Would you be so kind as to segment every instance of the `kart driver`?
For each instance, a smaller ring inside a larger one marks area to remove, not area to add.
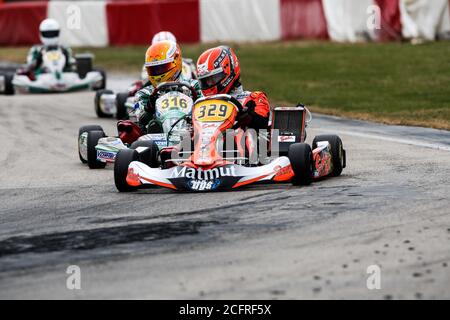
[[[158,132],[159,128],[154,128],[152,120],[155,113],[155,102],[152,96],[153,91],[160,83],[167,82],[187,82],[196,90],[198,98],[203,96],[198,81],[194,79],[186,79],[182,73],[182,53],[179,45],[172,41],[164,40],[151,45],[146,52],[145,57],[145,66],[150,84],[137,92],[135,96],[134,114],[143,133],[153,133]]]
[[[20,74],[28,75],[31,79],[43,72],[41,67],[43,61],[42,56],[43,50],[54,49],[61,49],[66,58],[66,62],[63,72],[72,71],[75,61],[72,55],[71,49],[60,45],[59,42],[60,27],[58,22],[53,19],[46,19],[41,22],[39,27],[40,39],[42,44],[33,46],[29,51],[27,58],[27,64],[25,68],[17,72]]]
[[[248,127],[256,130],[268,128],[268,124],[270,108],[268,99],[265,93],[260,91],[245,91],[240,81],[240,65],[236,55],[230,47],[224,46],[219,46],[207,50],[200,55],[197,62],[197,69],[198,79],[202,92],[204,96],[209,96],[217,94],[229,94],[238,100],[242,105],[244,109],[238,117],[241,127]]]
[[[182,73],[184,78],[187,79],[195,79],[196,77],[196,68],[195,64],[192,59],[186,58],[182,58]],[[152,45],[158,42],[166,40],[172,41],[176,43],[177,43],[177,39],[176,38],[171,32],[167,31],[161,31],[157,33],[153,37],[152,41]]]

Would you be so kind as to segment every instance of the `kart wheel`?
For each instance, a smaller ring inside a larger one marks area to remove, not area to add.
[[[332,158],[333,170],[330,176],[339,176],[342,172],[343,168],[345,168],[346,164],[346,156],[344,148],[343,150],[343,145],[341,140],[339,136],[335,135],[319,135],[314,138],[312,145],[313,151],[317,146],[317,142],[322,141],[327,141],[330,143],[331,147]]]
[[[133,149],[122,149],[117,153],[114,165],[114,179],[116,187],[119,192],[128,192],[135,191],[137,188],[129,185],[126,180],[129,164],[133,161],[137,161],[139,157],[138,152]]]
[[[97,92],[96,90],[94,101],[95,111],[98,117],[101,118],[107,118],[113,116],[108,114],[107,114],[102,111],[100,105],[101,96],[104,94],[113,94],[113,91],[111,90],[98,90]]]
[[[83,132],[96,131],[103,131],[102,127],[98,125],[86,125],[79,128],[78,137],[78,148],[79,158],[82,163],[87,163],[87,160],[83,158],[80,152],[80,143],[79,139]]]
[[[151,140],[146,140],[148,141],[136,141],[131,144],[130,149],[136,150],[139,147],[146,147],[147,149],[141,152],[138,152],[139,157],[139,161],[143,162],[144,163],[150,167],[155,168],[159,167],[158,157],[159,149],[155,142]]]
[[[295,175],[292,179],[292,185],[307,185],[311,184],[313,177],[313,168],[314,164],[313,161],[313,157],[311,148],[308,144],[304,143],[295,143],[289,146],[288,155],[291,165]]]
[[[125,104],[128,98],[128,92],[121,92],[116,95],[116,107],[117,111],[116,116],[117,120],[124,120],[128,119],[128,113]]]
[[[105,168],[106,164],[106,163],[97,160],[97,152],[95,148],[95,147],[98,143],[98,139],[105,137],[105,135],[103,131],[89,131],[87,137],[87,162],[90,169],[96,169]]]
[[[94,69],[91,71],[96,71],[100,73],[102,75],[102,79],[101,84],[97,87],[94,88],[94,90],[102,90],[106,88],[106,83],[107,79],[106,72],[104,70],[100,69]]]
[[[6,95],[13,95],[15,92],[14,86],[13,86],[12,82],[14,75],[12,74],[6,73],[8,74],[3,74],[4,80],[4,92],[2,92]]]
[[[88,72],[92,71],[92,57],[88,55],[79,54],[81,55],[75,55],[76,63],[76,70],[80,78],[80,79],[84,79],[86,76]]]

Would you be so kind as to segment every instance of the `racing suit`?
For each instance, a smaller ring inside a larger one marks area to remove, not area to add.
[[[236,86],[230,93],[230,95],[237,99],[242,105],[244,109],[238,117],[242,127],[247,127],[252,128],[258,131],[260,129],[267,129],[268,125],[270,108],[269,102],[265,93],[260,91],[253,91],[255,92],[245,91],[241,85]]]
[[[27,72],[34,74],[32,75],[37,75],[43,72],[41,68],[42,62],[42,51],[45,49],[56,48],[60,48],[65,56],[66,60],[65,66],[63,70],[65,72],[72,71],[75,61],[72,55],[72,51],[70,48],[62,46],[46,47],[43,45],[34,45],[29,51],[27,58],[27,65],[24,71]]]
[[[130,119],[134,118],[138,123],[141,129],[145,133],[150,133],[154,132],[149,126],[149,125],[154,117],[155,111],[155,101],[151,101],[154,88],[152,85],[148,85],[137,92],[135,96],[135,104],[132,113],[135,113],[130,115]],[[197,94],[197,98],[203,97],[198,81],[194,79],[185,79],[181,74],[179,81],[188,83],[194,88]]]
[[[192,59],[187,58],[183,58],[182,61],[183,62],[182,71],[183,77],[186,79],[196,79],[197,77],[196,70],[196,66]]]

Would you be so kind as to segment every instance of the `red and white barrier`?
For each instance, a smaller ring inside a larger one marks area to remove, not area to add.
[[[71,46],[97,46],[149,44],[153,35],[162,30],[169,30],[182,42],[268,41],[304,38],[309,39],[329,39],[333,41],[350,42],[370,40],[398,40],[402,38],[422,38],[428,40],[450,37],[450,17],[449,0],[254,0],[138,0],[56,1],[37,1],[0,4],[0,45],[27,45],[39,42],[38,27],[40,21],[47,17],[51,17],[59,21],[62,28],[61,37],[64,44]],[[380,26],[374,29],[375,24]]]
[[[375,0],[375,3],[380,7],[381,11],[381,29],[377,30],[376,33],[379,40],[383,41],[396,40],[400,40],[401,38],[402,27],[400,19],[400,9],[398,1],[386,0]]]
[[[423,0],[400,0],[400,5],[402,28],[402,33],[405,38],[422,38],[428,40],[436,40],[434,38],[447,37],[450,32],[450,17],[449,4],[448,0],[435,0],[431,1]]]
[[[343,42],[348,41],[352,42],[361,41],[374,38],[374,29],[370,29],[367,24],[369,17],[368,8],[374,4],[373,0],[322,0],[328,27],[328,32],[331,40]]]
[[[282,39],[294,39],[298,38],[317,39],[327,39],[329,38],[327,26],[327,20],[326,20],[322,4],[322,0],[280,0],[280,13],[281,21]]]
[[[107,3],[106,7],[107,25],[109,32],[109,45],[145,44],[150,44],[154,34],[163,30],[168,30],[172,32],[180,42],[197,42],[200,40],[199,35],[199,9],[198,0],[172,0],[170,1],[116,1]]]
[[[39,2],[25,3],[17,2],[19,3],[4,4],[0,4],[0,45],[25,45],[39,43],[39,33],[38,28],[41,21],[46,18],[47,12],[47,2]]]
[[[200,21],[201,27],[201,39],[204,42],[219,41],[267,41],[281,39],[279,12],[279,0],[225,0],[201,0],[200,5],[201,17]]]
[[[71,46],[85,46],[101,47],[109,45],[108,36],[108,30],[106,16],[105,3],[102,1],[51,1],[48,3],[47,16],[58,21],[61,27],[61,42]]]

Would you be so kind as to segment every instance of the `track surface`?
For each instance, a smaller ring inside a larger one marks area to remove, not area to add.
[[[296,188],[289,185],[256,186],[229,193],[180,194],[158,188],[129,194],[119,194],[114,187],[112,169],[90,170],[79,162],[76,150],[76,133],[80,125],[99,123],[109,133],[114,134],[114,121],[97,119],[93,110],[93,92],[58,95],[25,95],[0,98],[0,131],[2,149],[0,159],[0,298],[70,298],[237,299],[242,298],[287,299],[358,298],[369,299],[450,298],[450,132],[416,128],[394,127],[327,117],[316,117],[309,129],[309,143],[317,133],[339,133],[348,152],[348,166],[341,177],[318,182],[309,187]],[[81,269],[81,290],[67,290],[66,285],[66,267],[77,264]],[[373,264],[381,266],[381,290],[367,290],[367,267]]]

